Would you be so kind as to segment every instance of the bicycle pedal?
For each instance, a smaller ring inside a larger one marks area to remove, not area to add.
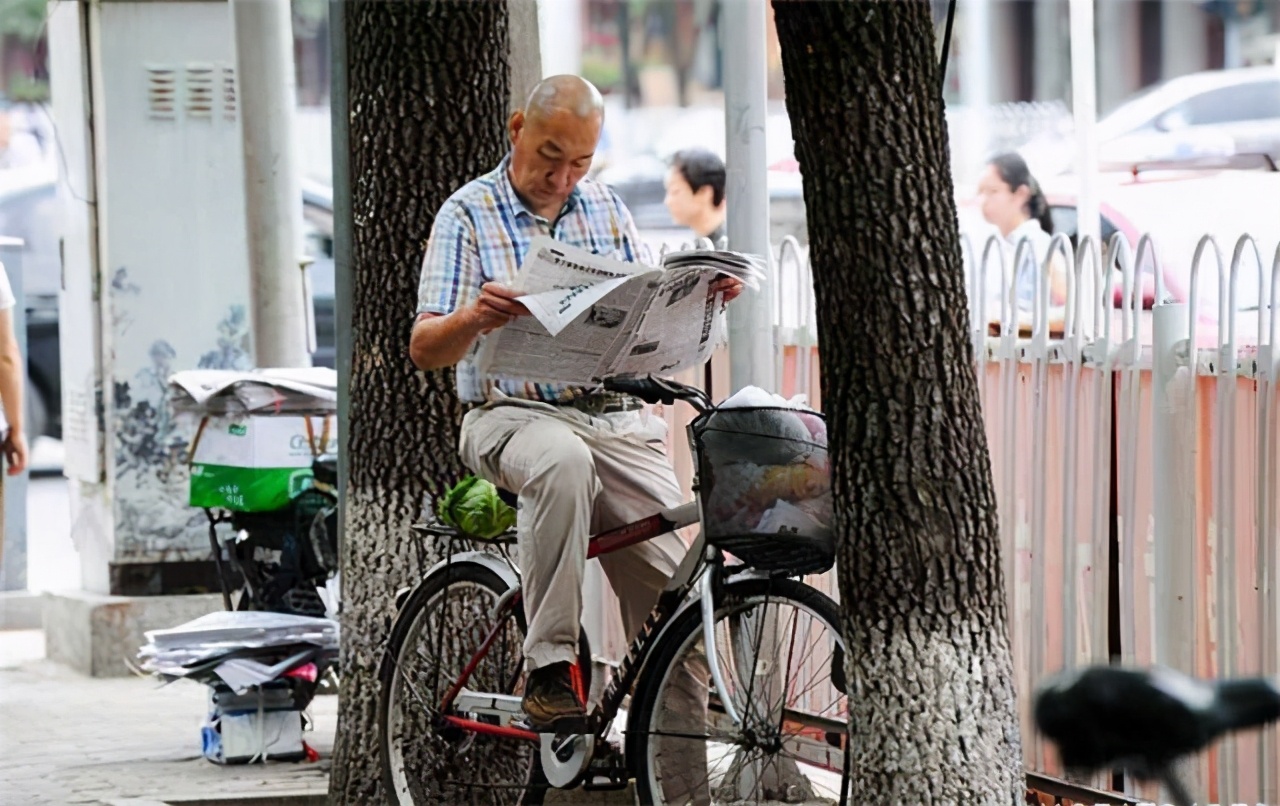
[[[596,745],[595,757],[588,769],[582,785],[585,790],[611,791],[626,788],[630,779],[630,775],[625,766],[621,749],[607,742],[602,742]]]
[[[625,789],[629,783],[629,777],[625,769],[612,767],[604,769],[590,768],[581,786],[585,791],[615,791]]]

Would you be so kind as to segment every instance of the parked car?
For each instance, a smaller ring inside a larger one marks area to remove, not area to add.
[[[1280,163],[1280,66],[1259,67],[1206,71],[1173,78],[1139,92],[1096,123],[1100,163],[1109,164],[1243,154],[1263,154]],[[1033,141],[1022,151],[1038,174],[1070,171],[1074,157],[1073,144],[1060,135]]]
[[[58,294],[62,286],[60,250],[57,230],[56,171],[19,169],[0,172],[0,235],[23,238],[22,265],[27,327],[27,431],[30,440],[41,434],[61,439],[62,424],[58,310]],[[313,364],[334,367],[334,277],[332,241],[332,192],[325,186],[304,181],[302,188],[306,252],[314,261],[311,268],[313,300],[317,339]]]

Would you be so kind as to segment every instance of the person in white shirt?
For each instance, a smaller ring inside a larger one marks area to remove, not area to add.
[[[726,235],[725,221],[727,213],[725,200],[726,166],[719,156],[705,149],[690,149],[675,153],[664,181],[665,191],[664,203],[676,223],[691,229],[697,237],[709,239],[716,248],[723,248]]]
[[[13,312],[16,302],[4,265],[0,262],[0,405],[0,466],[6,467],[9,475],[18,475],[26,468],[28,451],[23,428],[23,387],[25,379],[25,368],[15,332]],[[0,524],[4,523],[4,485],[0,482]]]
[[[34,106],[29,104],[0,108],[0,169],[10,169],[21,168],[43,162],[50,156],[46,147],[47,133],[41,124],[47,119],[47,115]]]
[[[23,427],[24,408],[23,404],[25,368],[15,331],[13,313],[16,302],[4,265],[0,263],[0,401],[2,408],[0,415],[0,433],[3,437],[0,450],[9,475],[16,475],[26,469],[28,450]]]
[[[1015,153],[1004,153],[990,159],[979,181],[978,190],[983,218],[997,228],[1013,253],[1024,238],[1031,246],[1015,269],[1015,303],[1020,324],[1028,324],[1035,306],[1037,278],[1048,255],[1053,231],[1053,223],[1046,198],[1023,158]],[[1060,330],[1063,322],[1063,306],[1066,300],[1067,276],[1061,259],[1056,256],[1050,263],[1049,284],[1050,330]]]

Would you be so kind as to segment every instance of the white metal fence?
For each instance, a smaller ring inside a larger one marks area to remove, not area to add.
[[[1036,736],[1029,718],[1030,695],[1037,681],[1062,667],[1109,661],[1115,652],[1128,664],[1161,663],[1204,676],[1279,674],[1275,578],[1280,562],[1277,390],[1280,371],[1277,306],[1280,248],[1268,264],[1254,239],[1242,237],[1226,261],[1213,238],[1202,239],[1192,262],[1192,290],[1205,272],[1217,271],[1216,310],[1206,312],[1199,297],[1146,308],[1142,298],[1167,299],[1154,242],[1144,236],[1135,247],[1118,234],[1103,251],[1088,241],[1077,251],[1065,237],[1055,237],[1048,256],[1038,256],[1042,275],[1031,311],[1018,311],[1013,268],[1023,261],[997,240],[963,244],[969,280],[972,335],[999,507],[1027,767],[1052,774],[1061,772],[1050,747]],[[796,244],[783,243],[776,258],[782,393],[808,391],[817,402],[816,326],[807,257]],[[1280,802],[1276,729],[1227,741],[1192,766],[1193,786],[1216,802]],[[1047,275],[1053,258],[1069,269],[1066,304],[1051,311]],[[1243,272],[1257,273],[1258,304],[1242,302],[1238,290]]]
[[[1102,249],[1087,240],[1079,250],[1059,235],[1040,261],[1036,303],[1027,312],[1018,311],[1013,266],[1022,265],[1022,254],[995,240],[962,243],[968,277],[973,346],[998,501],[1014,657],[1027,767],[1043,773],[1062,774],[1051,748],[1035,734],[1030,717],[1031,694],[1037,681],[1062,668],[1114,659],[1140,665],[1159,663],[1203,676],[1280,675],[1276,578],[1280,565],[1280,448],[1280,299],[1280,247],[1268,263],[1259,244],[1247,235],[1232,245],[1230,260],[1211,237],[1202,239],[1193,257],[1189,289],[1202,289],[1201,277],[1217,279],[1204,298],[1168,302],[1157,245],[1145,236],[1134,245],[1118,234]],[[774,251],[778,391],[787,396],[805,392],[821,408],[816,316],[807,248],[787,238]],[[1190,766],[1191,784],[1213,802],[1279,803],[1280,734],[1275,729],[1228,740]],[[669,413],[677,474],[686,488],[693,474],[679,441],[691,413],[679,407]],[[1069,268],[1065,305],[1051,309],[1047,276],[1051,260]],[[712,396],[727,395],[727,359],[713,359]],[[833,573],[809,580],[838,598]],[[1250,299],[1239,290],[1246,272],[1249,276]]]

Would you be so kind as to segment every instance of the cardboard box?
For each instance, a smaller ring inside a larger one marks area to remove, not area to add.
[[[217,508],[243,512],[264,512],[279,509],[315,482],[311,467],[317,456],[332,460],[337,454],[336,417],[257,416],[237,418],[208,418],[199,432],[191,459],[189,504],[196,507]]]
[[[306,752],[303,742],[302,717],[300,712],[291,710],[215,714],[202,730],[203,755],[210,761],[220,764],[233,764],[246,763],[253,760],[298,761],[305,758]]]

